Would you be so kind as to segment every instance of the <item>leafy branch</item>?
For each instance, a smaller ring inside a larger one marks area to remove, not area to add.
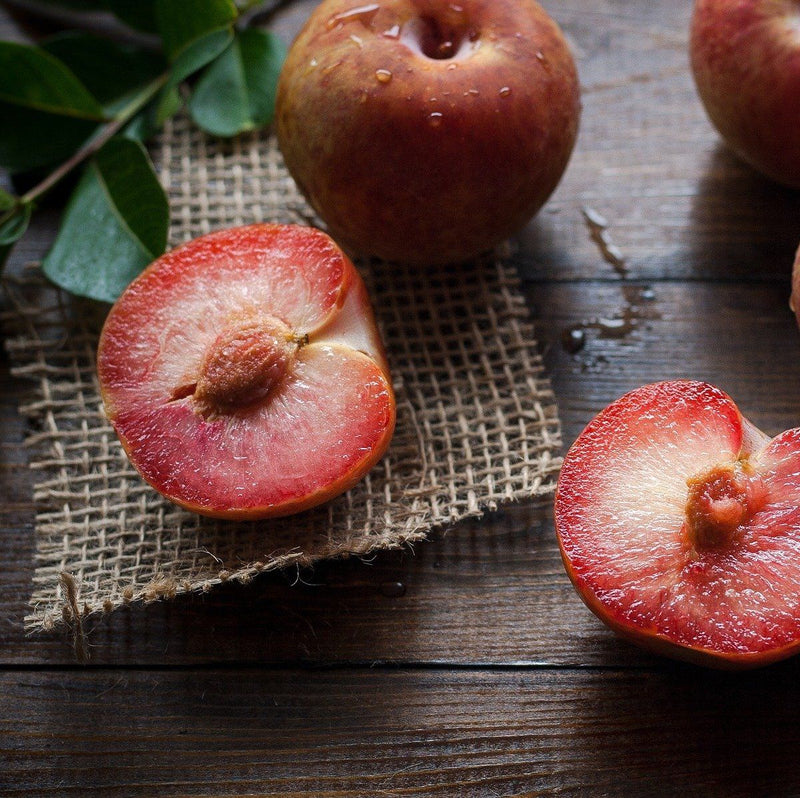
[[[169,72],[165,72],[145,86],[140,94],[118,113],[116,117],[105,125],[67,160],[59,166],[33,188],[29,190],[19,199],[19,203],[23,205],[32,203],[45,194],[79,165],[99,151],[106,142],[120,131],[165,85],[169,77]]]
[[[0,167],[10,173],[16,194],[0,190],[0,266],[25,232],[36,208],[53,189],[74,173],[78,175],[53,246],[41,265],[49,278],[72,293],[113,302],[130,280],[166,247],[169,216],[168,202],[143,145],[184,104],[197,126],[214,135],[231,136],[272,123],[277,78],[286,51],[275,35],[254,25],[285,3],[275,0],[266,4],[261,0],[79,0],[38,0],[33,10],[52,6],[77,20],[85,10],[111,12],[128,28],[146,32],[146,42],[136,33],[130,43],[75,29],[67,30],[35,46],[0,41]]]

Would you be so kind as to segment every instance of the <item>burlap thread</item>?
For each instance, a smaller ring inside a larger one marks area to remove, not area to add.
[[[488,257],[459,268],[413,269],[378,261],[359,261],[386,343],[398,401],[398,424],[388,455],[354,489],[325,506],[290,518],[266,522],[232,523],[209,520],[177,508],[145,484],[130,465],[102,411],[94,362],[99,326],[97,309],[49,285],[35,267],[4,283],[9,304],[7,345],[15,375],[33,380],[32,398],[21,408],[29,421],[28,444],[35,473],[36,563],[27,629],[45,631],[66,621],[79,629],[83,616],[110,611],[126,603],[169,598],[180,593],[206,590],[228,579],[247,580],[262,571],[312,564],[322,558],[363,555],[420,541],[431,531],[512,501],[542,499],[552,492],[560,463],[559,424],[555,402],[537,349],[532,322],[514,270],[499,257]],[[263,132],[223,142],[206,136],[181,117],[167,125],[152,153],[171,205],[171,246],[218,228],[259,221],[317,223],[284,167],[273,136]]]

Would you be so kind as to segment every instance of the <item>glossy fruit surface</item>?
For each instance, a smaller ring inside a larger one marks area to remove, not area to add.
[[[796,251],[793,265],[790,301],[790,307],[794,314],[800,327],[800,246]]]
[[[601,412],[584,430],[566,456],[557,489],[555,518],[564,564],[577,590],[588,606],[619,635],[657,652],[715,667],[756,667],[788,656],[800,649],[800,429],[789,430],[771,440],[742,417],[731,398],[717,388],[702,382],[675,381],[648,385],[628,393]]]
[[[534,0],[380,0],[370,3],[357,0],[324,0],[316,9],[290,49],[280,77],[276,105],[276,132],[289,171],[337,241],[349,251],[412,263],[442,263],[465,259],[483,252],[518,230],[538,211],[559,182],[575,142],[580,110],[578,81],[574,62],[560,28]]]
[[[385,357],[365,288],[352,263],[325,234],[312,228],[263,224],[225,230],[200,237],[160,257],[129,286],[108,314],[98,349],[98,373],[105,410],[132,462],[148,482],[173,501],[198,513],[225,518],[256,518],[290,514],[326,501],[356,483],[386,450],[394,428],[395,404]]]
[[[696,0],[692,17],[689,49],[692,69],[698,92],[711,121],[733,151],[767,177],[794,188],[800,188],[800,69],[800,3],[796,0]]]

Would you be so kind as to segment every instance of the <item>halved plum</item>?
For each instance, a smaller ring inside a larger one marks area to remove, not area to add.
[[[755,667],[787,657],[800,650],[800,428],[787,431],[771,440],[744,418],[728,395],[705,382],[671,381],[644,386],[619,398],[592,420],[567,453],[557,487],[555,521],[562,555],[569,577],[587,606],[620,635],[656,652],[715,667],[734,668]]]
[[[395,424],[395,403],[387,362],[365,287],[351,261],[326,234],[311,227],[258,224],[207,234],[161,256],[133,281],[112,308],[103,328],[98,349],[98,373],[104,408],[133,465],[151,485],[175,503],[200,514],[231,520],[288,515],[318,505],[351,488],[381,458],[389,444]]]

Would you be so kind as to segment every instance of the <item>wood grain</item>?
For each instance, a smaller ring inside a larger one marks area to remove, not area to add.
[[[543,211],[519,236],[521,271],[530,277],[557,280],[637,278],[649,280],[758,280],[788,276],[800,235],[797,225],[800,196],[763,179],[727,152],[708,120],[695,91],[688,63],[688,30],[691,2],[641,4],[632,0],[605,0],[596,3],[552,2],[543,4],[564,29],[575,51],[581,81],[583,110],[577,146],[562,182]],[[589,235],[582,211],[589,208],[606,218],[610,238],[625,258],[622,270],[607,261]]]
[[[358,796],[460,796],[466,798],[508,795],[744,796],[797,794],[800,776],[794,760],[800,739],[794,709],[800,696],[796,667],[782,666],[765,675],[737,677],[676,667],[644,672],[572,671],[530,669],[509,671],[261,670],[26,672],[0,675],[0,756],[4,762],[2,795],[114,796],[267,795],[351,798]]]

